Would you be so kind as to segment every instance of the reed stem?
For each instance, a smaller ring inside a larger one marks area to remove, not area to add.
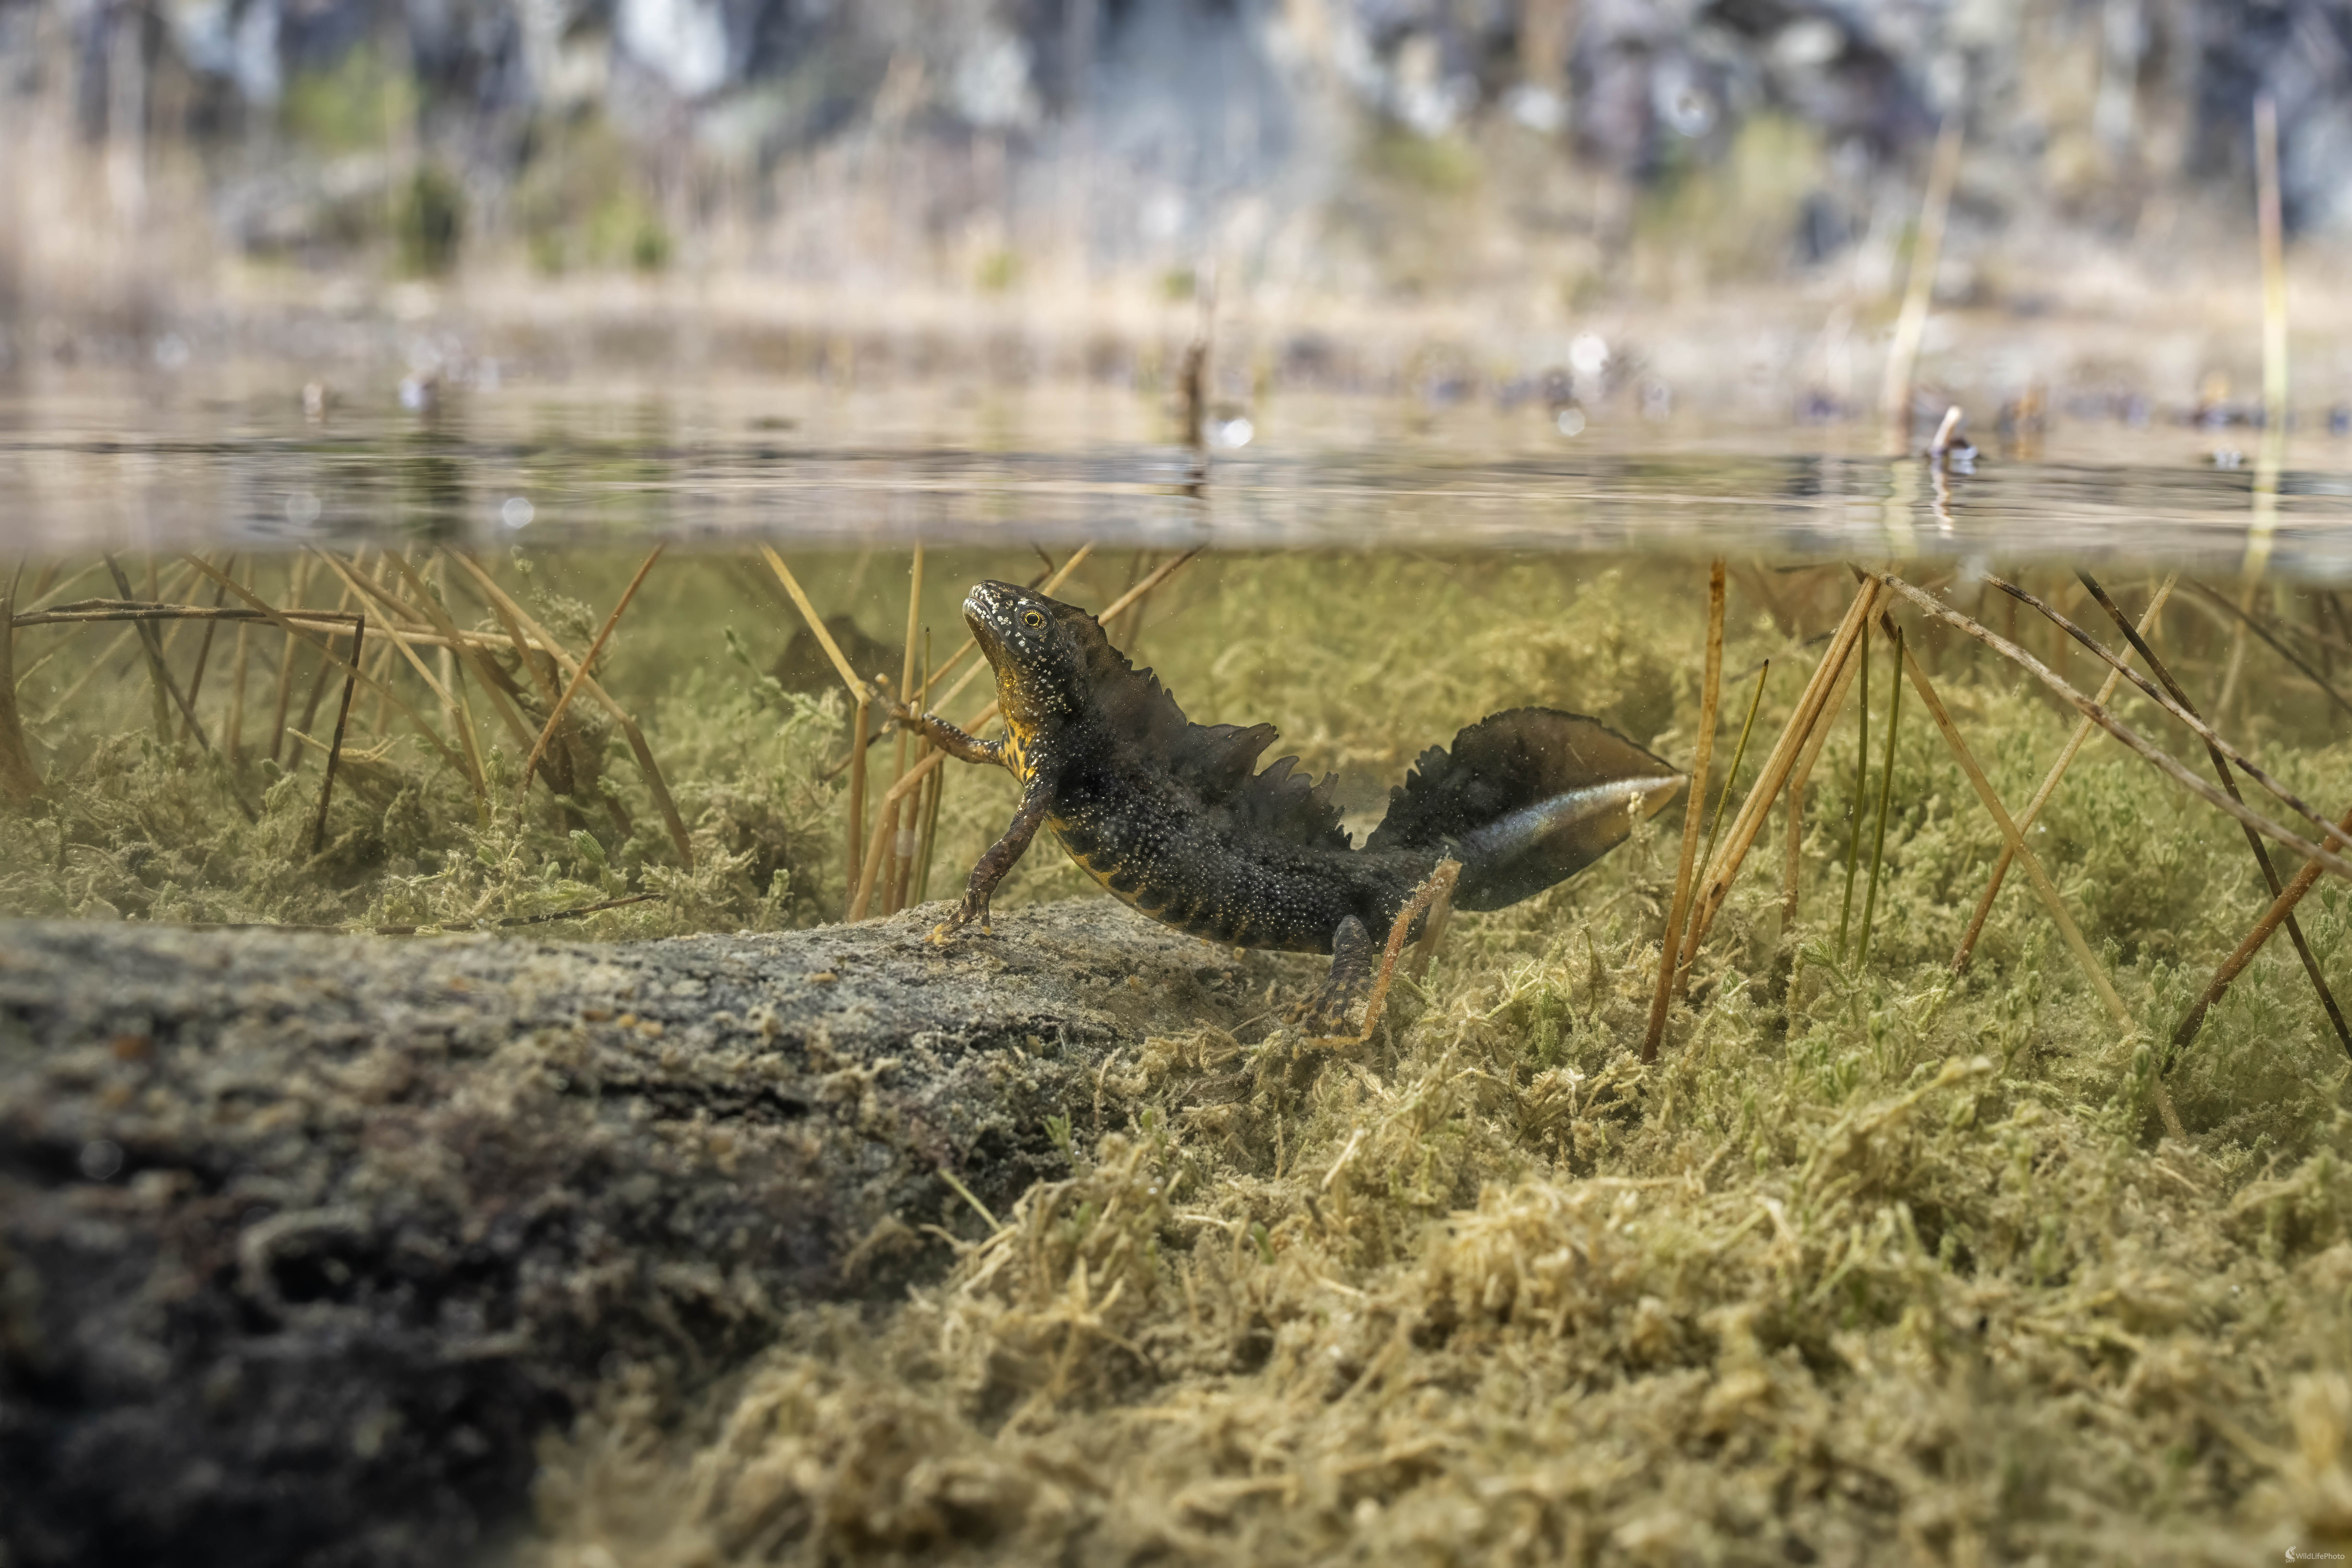
[[[360,676],[365,633],[365,619],[363,612],[357,615],[352,623],[351,657],[345,663],[346,672],[332,737],[328,752],[311,843],[311,853],[314,858],[324,851],[330,806],[352,700]]]
[[[2326,833],[2329,828],[2328,819],[2217,732],[2201,717],[2145,677],[2129,668],[2127,663],[2059,611],[2023,590],[1994,577],[1991,584],[2034,608],[2060,630],[2085,647],[2169,714],[2190,729],[2213,752],[2235,763],[2273,795]]]
[[[26,566],[21,556],[11,572],[5,592],[0,595],[0,803],[18,808],[29,805],[43,792],[43,780],[31,756],[21,724],[14,666],[15,646],[14,610]]]
[[[1880,590],[1874,583],[1864,582],[1803,692],[1727,834],[1721,865],[1710,869],[1698,895],[1691,936],[1684,945],[1685,953],[1694,953],[1705,939],[1771,807],[1817,724],[1822,720],[1826,700],[1845,665]]]
[[[1903,687],[1899,675],[1904,663],[1906,650],[1904,632],[1898,626],[1894,642],[1897,678],[1892,682],[1884,763],[1874,843],[1860,939],[1855,962],[1857,972],[1866,963],[1880,880],[1890,806]]]
[[[1978,942],[2013,860],[2011,852],[2004,842],[1951,964],[1956,974],[1967,972]],[[2021,830],[2032,828],[2095,725],[2089,718],[2082,717],[2019,819]],[[2177,572],[2168,576],[2152,595],[2137,628],[2142,637],[2150,633],[2179,579]],[[2095,700],[2104,706],[2123,680],[2123,671],[2111,668]],[[2003,602],[2013,611],[2016,601],[2004,598]]]
[[[2195,711],[2186,693],[2162,660],[2139,634],[2100,584],[2086,571],[2076,574],[2087,591],[2108,614],[2181,708]],[[2352,1057],[2352,1032],[2296,920],[2289,912],[2283,921],[2322,1005],[2348,1057]],[[2242,824],[2242,828],[2274,902],[2284,889],[2262,837]],[[2220,750],[2208,744],[2209,757],[2221,784],[2233,799],[2242,799],[2229,765]]]
[[[666,542],[656,544],[641,563],[572,673],[570,679],[553,705],[524,764],[517,790],[518,805],[526,799],[532,778],[567,710],[649,572],[666,550]]]
[[[1705,795],[1713,752],[1720,690],[1727,580],[1726,562],[1718,557],[1710,568],[1707,624],[1701,709],[1696,753],[1687,795],[1674,894],[1662,940],[1660,963],[1642,1050],[1643,1063],[1655,1062],[1664,1037],[1677,967],[1679,940],[1691,902],[1700,826],[1705,815]]]
[[[1860,700],[1858,705],[1857,759],[1849,812],[1849,839],[1845,859],[1845,876],[1837,944],[1838,958],[1842,963],[1846,955],[1866,795],[1870,651],[1870,637],[1865,631],[1860,646]]]
[[[1904,580],[1885,573],[1866,574],[1934,616],[1959,628],[2025,669],[2126,746],[2194,795],[2338,875],[2352,880],[2352,863],[2252,810],[2205,782],[2099,705],[2057,678],[2030,654]],[[2341,844],[2352,842],[2342,829],[2323,828],[2323,835]],[[2225,754],[2236,755],[2225,742],[2219,742]]]
[[[581,665],[583,690],[610,715],[621,730],[648,790],[665,820],[665,825],[685,868],[693,869],[695,862],[691,840],[663,775],[639,725]],[[446,556],[464,568],[501,616],[538,640],[561,670],[574,662],[553,636],[529,616],[479,564],[464,555],[450,552]]]
[[[1698,862],[1702,868],[1710,868],[1730,795],[1736,787],[1771,663],[1768,658],[1759,670],[1755,689],[1723,787],[1718,793],[1706,839]]]
[[[2024,842],[2021,831],[1966,745],[1915,655],[1906,653],[1904,668],[1977,795],[2021,865],[2079,965],[2115,1019],[2127,1029],[2136,1027],[2129,1011],[2097,963],[2043,868]],[[1886,629],[1894,631],[1889,617]]]
[[[2308,861],[2287,885],[2249,933],[2219,969],[2176,1032],[2173,1042],[2174,1058],[2195,1038],[2207,1014],[2315,883],[2322,868],[2315,861]],[[2338,826],[2339,834],[2352,835],[2352,810],[2348,810]]]
[[[1904,297],[1894,332],[1882,390],[1882,404],[1890,451],[1899,453],[1909,446],[1914,374],[1932,299],[1933,287],[1962,147],[1962,115],[1956,110],[1946,116],[1936,144]]]
[[[853,891],[859,886],[862,868],[866,810],[868,732],[870,724],[870,700],[862,694],[856,698],[854,705],[847,811],[848,841],[845,860],[845,888]]]

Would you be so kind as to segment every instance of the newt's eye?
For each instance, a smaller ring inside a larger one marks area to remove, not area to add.
[[[1034,628],[1042,626],[1045,618],[1041,613],[1034,610],[1024,612],[1023,620],[1027,626]]]

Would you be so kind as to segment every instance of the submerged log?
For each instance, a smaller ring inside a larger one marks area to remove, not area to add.
[[[1255,1014],[1281,962],[1202,944],[1098,899],[1017,911],[947,950],[923,942],[940,909],[852,927],[601,946],[486,939],[408,942],[114,925],[0,924],[0,1559],[15,1567],[125,1562],[423,1563],[461,1553],[520,1514],[539,1434],[564,1421],[615,1367],[655,1359],[690,1377],[714,1375],[762,1342],[794,1302],[894,1297],[948,1255],[925,1225],[977,1234],[982,1224],[941,1173],[1000,1212],[1034,1179],[1060,1172],[1046,1116],[1124,1125],[1125,1109],[1102,1100],[1104,1067],[1147,1034]]]

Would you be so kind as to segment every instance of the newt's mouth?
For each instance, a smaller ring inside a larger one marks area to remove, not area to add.
[[[968,593],[962,607],[963,616],[979,647],[992,668],[997,666],[1003,645],[997,622],[1009,612],[1009,599],[1003,584],[984,581]]]

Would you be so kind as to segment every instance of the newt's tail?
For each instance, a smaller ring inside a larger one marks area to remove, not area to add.
[[[1549,888],[1596,860],[1628,837],[1634,824],[1664,809],[1688,780],[1661,759],[1593,719],[1549,709],[1525,708],[1497,712],[1458,732],[1450,750],[1433,746],[1420,756],[1403,784],[1391,790],[1390,809],[1366,843],[1366,849],[1442,849],[1464,866],[1454,903],[1467,910],[1497,910]]]

